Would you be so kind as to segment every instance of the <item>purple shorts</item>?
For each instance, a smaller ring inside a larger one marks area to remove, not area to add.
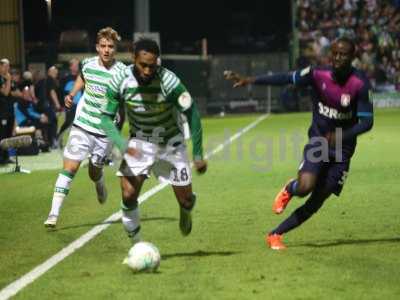
[[[339,196],[341,192],[349,172],[350,164],[350,159],[345,159],[339,162],[334,160],[336,159],[328,156],[324,160],[321,156],[319,160],[318,158],[320,153],[318,153],[317,149],[308,143],[304,148],[303,159],[299,167],[299,172],[309,172],[317,175],[317,183],[316,187],[322,187],[327,188],[332,191],[335,195]]]

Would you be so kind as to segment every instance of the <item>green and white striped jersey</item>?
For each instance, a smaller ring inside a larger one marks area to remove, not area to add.
[[[115,74],[127,67],[121,62],[117,61],[108,69],[99,63],[100,58],[97,56],[82,60],[80,68],[82,72],[80,74],[85,83],[84,93],[78,105],[76,115],[74,120],[74,124],[89,132],[96,134],[106,136],[105,132],[100,128],[101,119],[100,121],[101,113],[100,108],[105,105],[106,101],[105,95],[106,93],[108,83],[114,74]]]
[[[119,105],[125,105],[130,127],[130,133],[132,137],[149,141],[158,144],[166,144],[170,142],[183,142],[182,126],[180,117],[182,112],[190,108],[192,104],[192,99],[186,88],[175,74],[169,70],[163,67],[158,67],[154,78],[150,84],[146,85],[140,85],[134,75],[134,67],[132,65],[114,75],[112,79],[109,83],[106,96],[108,101],[107,105],[103,109],[103,113],[114,116],[118,110]]]

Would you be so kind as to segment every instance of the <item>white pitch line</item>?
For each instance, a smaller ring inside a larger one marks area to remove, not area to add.
[[[121,212],[117,211],[101,223],[102,224],[97,225],[64,248],[50,258],[21,277],[2,289],[0,292],[0,300],[6,300],[18,293],[21,290],[34,281],[53,267],[80,248],[110,226],[114,222],[118,221],[121,217]],[[256,126],[268,117],[268,114],[264,114],[258,118],[253,122],[239,131],[227,140],[218,146],[212,151],[206,154],[204,158],[208,158],[223,150],[223,148],[232,143],[242,135]],[[146,192],[139,197],[138,202],[141,203],[145,201],[168,185],[167,183],[161,183]]]

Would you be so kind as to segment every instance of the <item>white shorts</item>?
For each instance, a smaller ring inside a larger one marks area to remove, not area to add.
[[[110,140],[106,137],[101,137],[95,136],[77,127],[72,126],[68,139],[67,143],[64,149],[64,158],[76,161],[82,161],[89,157],[92,164],[98,167],[103,167],[105,160],[109,155],[112,149],[112,144]]]
[[[133,176],[144,175],[150,177],[151,170],[160,182],[166,182],[175,186],[186,186],[191,184],[192,178],[190,164],[185,144],[183,143],[176,147],[168,146],[162,146],[133,138],[129,142],[129,147],[136,148],[139,152],[140,157],[134,157],[128,154],[124,153],[124,161],[122,162],[118,176]]]

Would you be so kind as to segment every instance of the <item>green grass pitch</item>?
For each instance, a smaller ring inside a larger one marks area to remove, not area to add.
[[[122,261],[131,246],[119,222],[111,225],[108,229],[17,294],[14,299],[279,299],[398,299],[400,292],[400,234],[398,217],[400,210],[400,162],[399,155],[400,109],[377,110],[373,131],[360,138],[347,181],[340,197],[331,197],[317,214],[302,226],[286,235],[284,239],[289,249],[277,253],[266,248],[263,236],[302,203],[304,199],[294,199],[282,216],[273,215],[271,208],[273,198],[285,182],[297,173],[299,148],[292,142],[293,135],[300,135],[304,144],[311,113],[272,115],[222,152],[209,160],[209,170],[205,176],[193,176],[194,189],[199,197],[194,213],[194,227],[191,235],[185,238],[181,236],[178,226],[178,206],[169,186],[142,204],[142,238],[157,245],[162,255],[161,266],[156,274],[132,274]],[[62,211],[57,230],[48,231],[43,226],[49,207],[57,171],[36,171],[30,175],[0,175],[0,290],[53,255],[119,209],[120,195],[118,179],[114,176],[115,168],[107,168],[106,181],[109,191],[109,201],[102,207],[96,202],[94,187],[87,176],[87,168],[83,168],[76,177]],[[203,119],[206,149],[210,150],[228,137],[255,120],[257,115]],[[158,183],[153,179],[146,182],[146,191]]]

